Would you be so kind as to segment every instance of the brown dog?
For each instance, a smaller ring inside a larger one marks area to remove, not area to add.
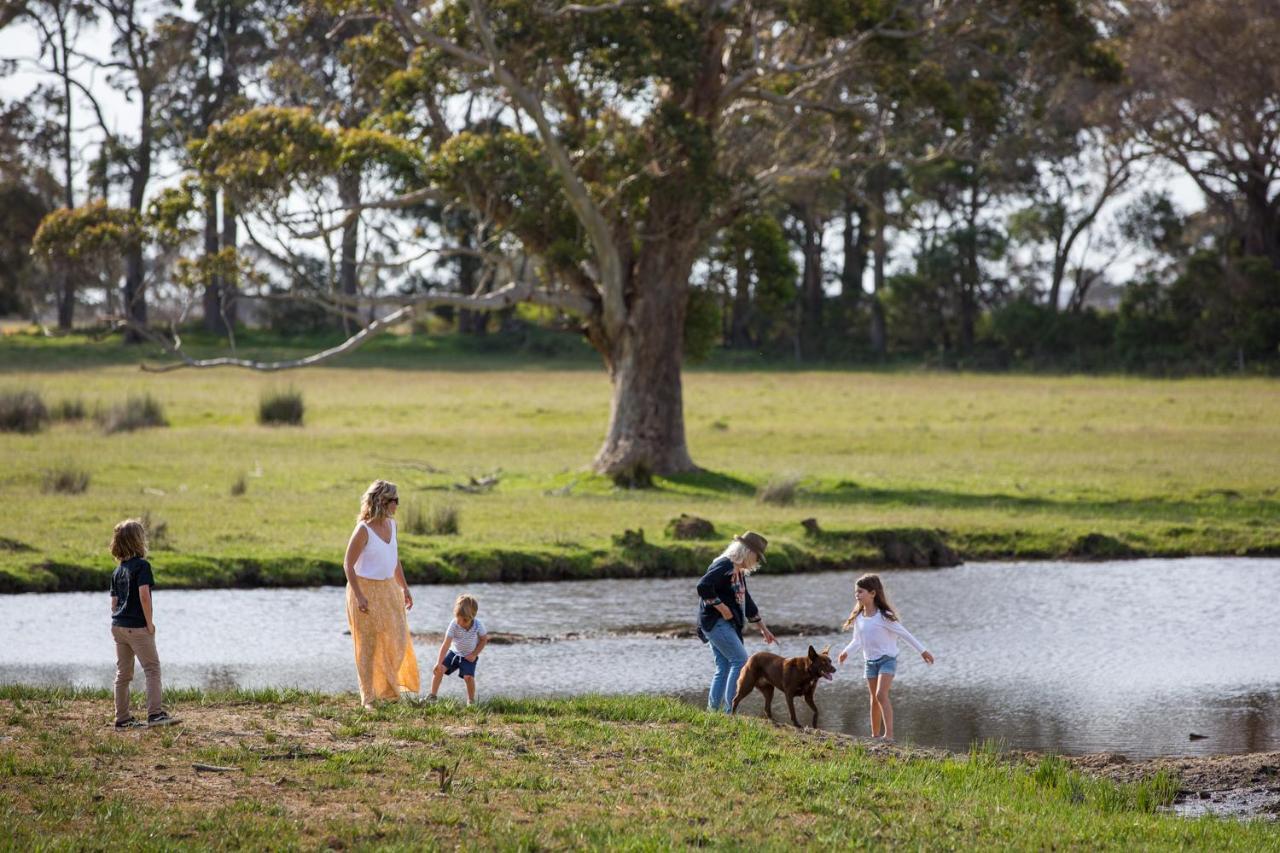
[[[813,698],[818,681],[824,678],[830,681],[835,671],[829,656],[829,646],[819,652],[809,645],[808,655],[786,659],[770,652],[758,652],[750,656],[740,673],[732,709],[735,714],[739,703],[756,687],[764,695],[766,715],[773,721],[771,705],[775,688],[782,691],[786,699],[792,723],[799,729],[793,698],[801,694],[813,712],[812,726],[817,726],[818,710]]]

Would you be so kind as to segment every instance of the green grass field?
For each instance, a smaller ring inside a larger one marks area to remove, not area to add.
[[[50,406],[77,399],[90,410],[147,392],[162,403],[170,426],[108,435],[90,420],[54,424],[37,434],[0,433],[0,590],[100,588],[112,565],[105,545],[116,520],[145,513],[165,531],[153,556],[161,584],[196,586],[296,584],[341,581],[340,559],[363,489],[377,476],[399,483],[404,513],[448,506],[458,510],[458,535],[402,533],[402,555],[410,578],[417,581],[697,573],[728,536],[750,526],[771,537],[771,570],[883,564],[885,536],[919,542],[935,535],[966,558],[1280,553],[1280,385],[1268,379],[1152,379],[887,372],[691,369],[685,375],[686,424],[691,453],[707,473],[659,481],[654,490],[623,491],[588,471],[607,424],[609,386],[602,368],[580,352],[556,357],[459,351],[429,340],[386,338],[337,366],[270,375],[227,369],[147,374],[124,362],[118,345],[9,336],[0,341],[0,392],[34,388]],[[301,428],[259,426],[255,419],[261,394],[291,385],[303,393],[307,412]],[[711,519],[719,534],[713,541],[676,543],[664,529],[681,512]],[[63,469],[88,473],[89,487],[80,495],[45,491],[48,474]],[[774,506],[756,499],[760,486],[787,478],[798,483],[794,503]],[[492,474],[500,480],[490,492],[470,495],[453,486]],[[613,540],[626,530],[644,529],[645,546],[623,546]],[[815,517],[825,534],[807,537],[800,521]]]
[[[394,703],[367,713],[351,697],[276,691],[234,694],[170,693],[167,703],[185,722],[169,729],[116,732],[109,726],[111,698],[105,693],[0,686],[0,826],[0,849],[350,848],[534,850],[550,848],[652,850],[691,847],[782,850],[906,846],[923,849],[1136,849],[1265,850],[1280,845],[1275,825],[1174,817],[1156,810],[1173,799],[1179,781],[1163,773],[1124,785],[1082,775],[1061,758],[1007,758],[989,749],[958,756],[857,745],[844,738],[771,726],[761,720],[713,715],[667,698],[584,697],[570,700],[498,700],[466,710],[449,701],[426,706]]]

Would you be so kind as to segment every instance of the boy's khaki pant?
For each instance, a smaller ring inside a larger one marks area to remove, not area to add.
[[[156,649],[154,636],[145,628],[131,628],[112,626],[112,634],[116,644],[117,664],[115,687],[115,704],[116,722],[123,722],[131,717],[129,705],[129,691],[134,672],[134,656],[138,659],[145,674],[148,716],[159,713],[162,709],[162,695],[159,658]]]

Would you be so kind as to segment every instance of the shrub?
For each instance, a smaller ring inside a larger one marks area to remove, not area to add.
[[[59,468],[47,470],[44,475],[43,489],[46,493],[65,494],[81,494],[87,490],[90,480],[89,472],[72,466],[66,465]]]
[[[52,419],[60,421],[80,421],[86,417],[86,408],[84,402],[78,398],[73,400],[64,399],[54,406],[51,412]]]
[[[798,492],[799,478],[792,476],[771,479],[757,491],[757,499],[763,503],[782,506],[787,506],[793,503]]]
[[[110,434],[150,427],[164,427],[168,425],[161,404],[148,393],[141,396],[130,395],[123,404],[117,404],[98,416],[105,432]]]
[[[264,393],[260,401],[258,416],[258,423],[265,425],[281,424],[286,425],[302,425],[304,417],[304,402],[301,392],[291,387],[285,390],[271,390]]]
[[[403,515],[403,526],[409,533],[417,535],[455,535],[459,533],[460,510],[452,504],[429,506],[426,510],[416,505],[405,508]]]
[[[41,397],[37,392],[29,390],[0,392],[0,431],[8,432],[31,433],[39,432],[49,418],[49,414]]]
[[[144,512],[140,520],[146,532],[149,545],[152,549],[167,549],[169,546],[167,521],[158,517],[153,517],[149,510]]]
[[[247,490],[247,478],[242,474],[231,484],[230,491],[231,496],[241,496],[245,494]]]

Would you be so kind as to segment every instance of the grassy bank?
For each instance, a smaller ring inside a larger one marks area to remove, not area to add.
[[[962,559],[1280,554],[1280,394],[1275,381],[1262,379],[1163,380],[882,372],[689,370],[684,389],[689,445],[706,473],[662,480],[652,490],[624,491],[587,471],[608,421],[609,386],[603,371],[584,358],[462,353],[454,346],[387,339],[348,364],[279,376],[225,370],[147,375],[86,343],[0,339],[0,390],[33,389],[52,407],[78,401],[87,414],[148,393],[162,405],[169,426],[108,434],[91,418],[55,422],[36,434],[1,433],[0,591],[100,589],[112,566],[104,546],[114,521],[146,513],[158,532],[154,557],[160,583],[171,586],[265,586],[340,582],[340,555],[363,489],[375,476],[395,480],[402,489],[402,556],[413,581],[696,574],[728,537],[750,526],[771,536],[770,571],[946,561],[948,550]],[[301,392],[307,410],[301,428],[257,424],[260,395],[290,386]],[[711,520],[717,532],[707,540],[679,541],[666,528],[682,512]],[[453,513],[458,533],[412,532],[407,516]],[[79,494],[50,489],[60,472],[88,480]],[[757,494],[769,486],[789,501],[762,503]],[[801,522],[812,517],[822,532],[811,535]]]
[[[1280,840],[1273,826],[1212,820],[1187,821],[1155,812],[1178,788],[1168,775],[1126,785],[1083,777],[1059,759],[1014,760],[986,751],[955,757],[860,746],[844,738],[772,727],[756,719],[728,719],[666,699],[589,697],[573,700],[497,701],[467,710],[448,702],[429,706],[389,705],[371,713],[359,710],[353,697],[267,691],[250,694],[173,693],[168,699],[185,724],[160,731],[114,732],[108,694],[0,687],[0,816],[7,850],[46,846],[147,849],[181,846],[244,848],[391,846],[523,849],[588,846],[633,849],[701,846],[776,849],[883,846],[1133,849],[1275,849]],[[196,770],[195,763],[225,769]]]

